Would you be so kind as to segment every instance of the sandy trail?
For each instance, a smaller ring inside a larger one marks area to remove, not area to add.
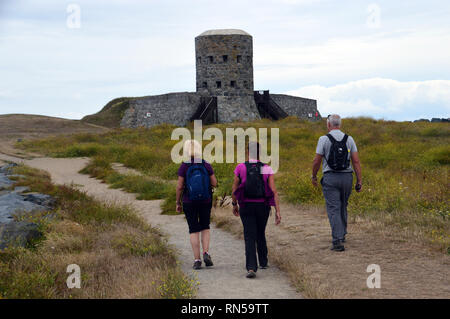
[[[152,226],[160,228],[168,237],[168,242],[177,249],[182,270],[188,275],[194,276],[200,283],[197,298],[303,298],[290,283],[288,277],[276,267],[273,266],[265,270],[259,270],[257,278],[252,281],[245,278],[245,266],[244,243],[227,232],[216,228],[211,224],[211,245],[210,250],[215,266],[208,269],[204,268],[198,271],[192,270],[193,258],[189,241],[189,236],[185,219],[183,215],[169,216],[160,214],[160,200],[135,200],[135,195],[120,190],[108,188],[108,185],[86,175],[77,173],[88,163],[89,158],[38,158],[27,160],[2,154],[0,154],[0,160],[10,161],[18,163],[22,162],[28,166],[44,170],[50,173],[53,182],[57,184],[72,184],[79,189],[99,200],[121,204],[128,204],[135,208]]]
[[[281,225],[276,227],[271,222],[267,228],[267,239],[269,248],[272,252],[282,250],[284,255],[293,260],[296,264],[311,281],[316,290],[323,291],[328,297],[336,298],[450,298],[450,256],[433,250],[417,241],[403,239],[405,234],[397,233],[392,229],[364,219],[357,219],[350,213],[349,225],[345,252],[340,253],[330,252],[331,240],[329,223],[324,207],[304,207],[282,203],[281,208],[283,219]],[[372,264],[377,264],[381,270],[381,289],[368,289],[367,284],[368,273],[366,268]],[[214,213],[217,217],[223,216],[231,221],[231,230],[237,234],[241,234],[241,228],[236,220],[228,218],[227,209],[216,209]]]

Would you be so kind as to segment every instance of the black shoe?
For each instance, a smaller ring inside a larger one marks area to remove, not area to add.
[[[201,269],[202,262],[200,261],[202,260],[197,260],[194,262],[193,269],[197,270],[200,269]]]
[[[203,259],[205,263],[205,266],[209,267],[214,265],[212,261],[211,256],[207,253],[205,252],[203,256]]]
[[[256,277],[256,273],[253,271],[248,271],[247,275],[245,276],[250,279],[251,279]]]
[[[267,264],[263,266],[260,266],[261,269],[266,269],[270,266]]]
[[[341,251],[345,251],[345,247],[342,245],[340,241],[336,241],[338,242],[333,242],[333,246],[332,244],[331,250],[341,252]]]

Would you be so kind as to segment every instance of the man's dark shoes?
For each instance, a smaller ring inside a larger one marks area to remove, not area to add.
[[[333,242],[331,249],[331,250],[341,252],[341,251],[345,251],[345,248],[340,241],[335,241],[337,242]]]
[[[206,252],[205,252],[203,256],[203,259],[205,263],[205,266],[209,267],[214,265],[213,264],[213,263],[210,255]]]
[[[256,277],[256,273],[253,271],[248,271],[247,275],[245,276],[250,279],[251,279]]]
[[[200,269],[201,269],[201,264],[202,264],[201,260],[197,260],[194,262],[193,269],[197,270]]]

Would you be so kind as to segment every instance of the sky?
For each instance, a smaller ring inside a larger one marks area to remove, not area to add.
[[[71,0],[0,0],[0,113],[29,113],[77,119],[100,110],[107,102],[116,97],[153,95],[174,92],[195,91],[195,65],[194,38],[205,30],[228,28],[241,29],[253,35],[255,90],[265,90],[316,99],[322,115],[337,113],[345,117],[368,116],[378,119],[401,121],[437,117],[450,118],[450,1],[425,0],[370,1],[360,0],[260,0],[256,1],[236,0]]]

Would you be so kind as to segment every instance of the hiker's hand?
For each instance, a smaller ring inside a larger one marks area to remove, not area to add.
[[[239,209],[238,205],[234,205],[236,206],[233,206],[233,213],[237,218],[240,214],[239,213]]]
[[[357,183],[355,186],[355,191],[359,193],[360,192],[362,191],[362,184],[361,183]]]
[[[276,211],[275,218],[275,225],[279,225],[281,221],[281,215],[279,211]]]
[[[318,186],[318,182],[317,177],[312,177],[311,180],[313,186],[316,187]]]
[[[176,203],[176,211],[177,213],[181,213],[182,211],[182,205],[180,203]]]

